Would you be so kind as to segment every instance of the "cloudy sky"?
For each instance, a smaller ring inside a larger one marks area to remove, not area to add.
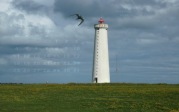
[[[50,83],[67,83],[71,82],[82,83],[90,83],[92,76],[92,69],[94,38],[94,24],[98,23],[99,18],[103,17],[105,21],[109,26],[108,32],[110,65],[111,82],[151,83],[179,83],[179,12],[179,0],[98,0],[19,0],[0,0],[0,81],[1,83],[8,82],[21,83],[44,83],[47,81]],[[76,21],[74,16],[69,16],[76,13],[80,13],[85,19],[85,21],[80,27],[78,25],[80,21]]]

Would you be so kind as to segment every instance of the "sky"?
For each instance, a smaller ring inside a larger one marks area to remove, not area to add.
[[[179,83],[179,12],[179,0],[97,0],[28,0],[0,0],[0,79],[0,83],[47,83],[91,83],[92,75],[92,70],[94,42],[94,24],[97,24],[100,17],[104,19],[105,23],[109,25],[108,32],[109,55],[110,67],[110,77],[112,83],[168,83],[172,84]],[[79,26],[80,21],[76,20],[75,16],[70,16],[77,13],[83,16],[85,20],[83,24]]]

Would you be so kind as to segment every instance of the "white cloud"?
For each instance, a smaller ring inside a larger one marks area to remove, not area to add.
[[[44,43],[45,39],[49,37],[53,36],[57,33],[60,33],[55,29],[57,29],[55,24],[53,22],[48,16],[32,15],[32,14],[30,15],[26,13],[15,9],[8,5],[8,11],[6,11],[0,12],[0,24],[1,22],[0,29],[0,35],[1,35],[0,39],[0,43],[3,44],[29,44],[27,45],[31,44],[34,45],[34,44],[39,42],[46,44],[46,42]]]
[[[1,9],[0,7],[0,12],[7,11],[9,9],[10,3],[12,0],[1,0],[0,5]]]

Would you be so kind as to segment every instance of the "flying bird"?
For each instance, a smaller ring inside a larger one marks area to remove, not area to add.
[[[82,24],[84,22],[84,18],[78,14],[74,14],[70,16],[77,16],[76,20],[81,20],[80,24],[78,26]]]

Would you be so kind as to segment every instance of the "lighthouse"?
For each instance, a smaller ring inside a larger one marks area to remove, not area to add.
[[[104,23],[104,21],[101,17],[98,22],[100,23],[94,25],[95,31],[94,47],[93,64],[92,81],[94,83],[110,83],[109,61],[108,44],[108,34],[107,29],[108,31],[108,25]]]

